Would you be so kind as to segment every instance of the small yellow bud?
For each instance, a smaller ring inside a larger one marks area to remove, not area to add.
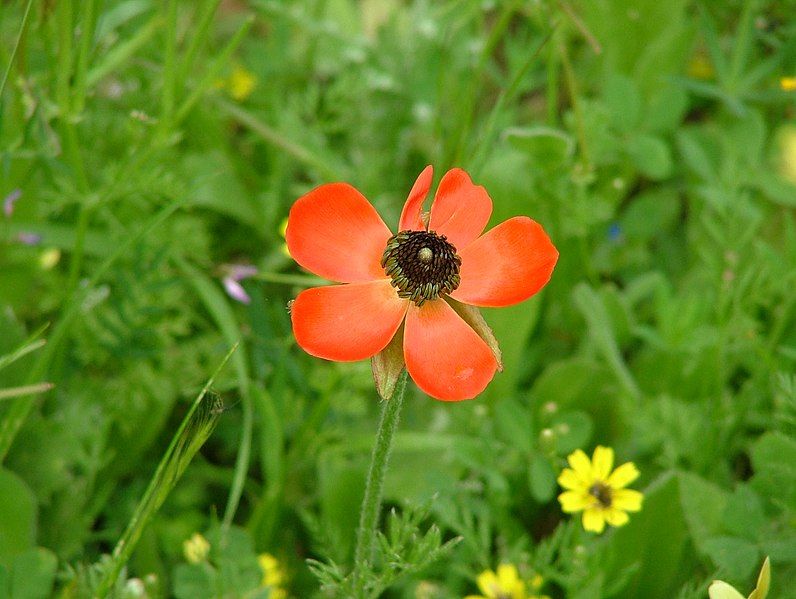
[[[206,561],[210,548],[210,543],[199,533],[194,533],[190,538],[183,543],[183,553],[185,558],[189,563],[196,564]]]
[[[55,267],[59,263],[61,256],[61,252],[58,248],[53,248],[43,252],[39,258],[39,264],[43,270],[49,270]]]

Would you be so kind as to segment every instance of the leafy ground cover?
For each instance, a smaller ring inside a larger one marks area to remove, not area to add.
[[[63,0],[0,3],[0,579],[1,597],[352,597],[351,576],[360,503],[381,406],[367,361],[339,364],[312,358],[295,345],[287,305],[301,290],[324,282],[298,268],[285,249],[284,222],[295,199],[321,183],[346,180],[365,193],[388,223],[395,223],[415,176],[432,163],[438,180],[449,167],[460,166],[490,193],[495,206],[490,226],[522,213],[543,224],[561,254],[551,281],[539,295],[514,307],[482,310],[501,345],[504,369],[477,399],[455,403],[434,401],[409,382],[384,488],[384,505],[375,557],[358,568],[368,596],[432,598],[487,596],[697,598],[719,577],[748,595],[766,556],[771,558],[771,597],[796,597],[796,6],[792,1],[592,1],[204,0]],[[590,456],[597,445],[614,449],[616,467],[632,461],[641,476],[629,485],[644,495],[641,510],[599,534],[584,529],[580,514],[561,511],[559,478],[578,449]]]

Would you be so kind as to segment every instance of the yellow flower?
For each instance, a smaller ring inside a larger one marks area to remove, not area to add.
[[[226,86],[231,97],[238,101],[244,101],[249,97],[256,86],[257,80],[253,73],[252,73],[240,65],[236,65],[228,78]]]
[[[756,587],[748,597],[748,599],[765,599],[768,594],[770,583],[770,562],[768,557],[766,557],[759,575]],[[727,583],[722,581],[716,580],[709,587],[709,595],[710,599],[743,599],[743,596],[733,587]]]
[[[199,533],[195,533],[183,543],[183,553],[186,560],[190,563],[197,564],[205,561],[209,553],[210,545],[206,538]]]
[[[708,80],[713,78],[714,74],[713,66],[711,62],[704,52],[700,52],[691,57],[688,66],[688,75],[693,78],[696,79]]]
[[[282,566],[274,556],[268,553],[263,553],[258,556],[258,563],[263,574],[261,585],[263,587],[270,587],[271,591],[269,595],[269,599],[287,599],[287,591],[278,587],[286,581],[286,576]]]
[[[545,596],[527,595],[525,584],[520,577],[517,569],[514,565],[504,564],[498,566],[497,573],[491,570],[484,571],[476,578],[476,584],[483,595],[469,595],[464,599],[550,599]],[[532,581],[532,586],[536,591],[542,585],[543,579],[537,575]]]
[[[635,512],[641,509],[643,494],[637,491],[624,488],[639,476],[639,472],[632,462],[625,463],[611,472],[614,460],[613,449],[597,445],[591,461],[582,450],[577,450],[567,457],[570,468],[563,469],[557,481],[565,490],[558,498],[564,512],[571,513],[583,511],[583,525],[585,530],[600,533],[604,530],[606,522],[613,526],[621,526],[627,523],[629,519],[627,512]]]
[[[796,76],[792,77],[784,77],[780,79],[780,86],[783,91],[796,91]]]

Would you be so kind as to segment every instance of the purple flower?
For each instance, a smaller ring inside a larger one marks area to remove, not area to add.
[[[237,301],[244,304],[249,304],[251,299],[240,283],[241,280],[254,276],[258,272],[255,267],[248,265],[232,265],[226,268],[227,274],[222,280],[223,285],[228,295]]]
[[[6,217],[9,218],[12,216],[14,209],[14,205],[21,196],[23,192],[19,189],[14,189],[4,198],[3,203],[3,211]]]
[[[250,298],[240,283],[231,277],[225,277],[223,280],[223,284],[228,295],[237,301],[247,305],[251,302]]]
[[[42,237],[39,233],[28,232],[22,231],[17,234],[17,240],[24,245],[28,245],[32,246],[37,245],[42,241]]]

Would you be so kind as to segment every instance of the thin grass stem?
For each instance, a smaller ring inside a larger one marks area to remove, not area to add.
[[[0,84],[0,98],[2,98],[3,92],[19,48],[27,27],[28,19],[33,0],[28,0],[23,16],[18,35],[10,56],[9,61]]]
[[[209,393],[211,385],[237,349],[237,344],[230,349],[197,396],[172,439],[158,466],[156,471],[130,520],[126,529],[117,543],[111,555],[111,562],[97,588],[96,594],[100,597],[106,597],[115,583],[121,571],[135,548],[144,528],[174,487],[193,457],[211,434],[223,410],[223,404],[217,396]]]

